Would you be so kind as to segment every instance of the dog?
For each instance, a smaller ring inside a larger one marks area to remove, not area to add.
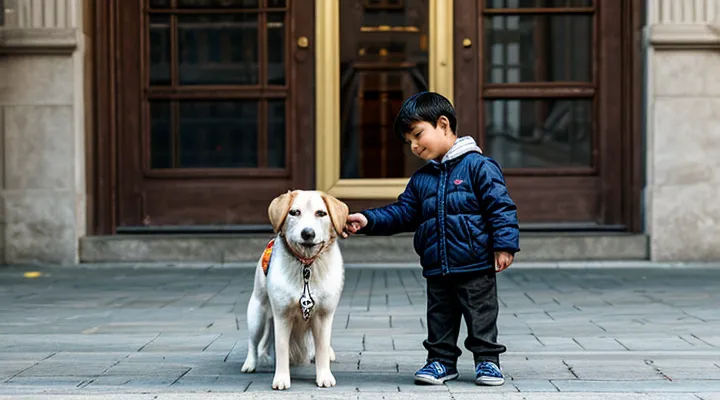
[[[335,353],[331,346],[331,333],[334,316],[344,285],[344,265],[337,239],[345,237],[344,230],[349,211],[346,204],[323,192],[294,190],[281,195],[274,199],[269,206],[268,215],[275,234],[257,264],[254,280],[253,292],[249,300],[247,309],[248,339],[248,353],[241,371],[248,373],[256,371],[260,357],[272,359],[274,352],[275,368],[272,389],[287,390],[291,385],[289,366],[307,362],[314,356],[316,369],[316,383],[318,387],[333,387],[337,382],[330,369],[330,362],[335,360]]]

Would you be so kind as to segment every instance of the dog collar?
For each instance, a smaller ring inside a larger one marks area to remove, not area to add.
[[[314,261],[334,242],[335,238],[333,235],[328,241],[324,243],[321,247],[313,256],[309,257],[305,257],[297,252],[288,242],[285,236],[281,234],[280,235],[284,242],[286,248],[290,250],[293,255],[299,262],[305,266],[309,266],[314,263]]]

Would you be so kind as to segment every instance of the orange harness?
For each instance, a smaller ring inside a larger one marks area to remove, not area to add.
[[[263,271],[265,276],[267,276],[270,261],[272,252],[275,240],[274,238],[269,241],[262,255],[262,259],[261,263]]]

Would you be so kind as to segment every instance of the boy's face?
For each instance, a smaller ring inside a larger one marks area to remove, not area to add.
[[[455,142],[456,137],[449,127],[449,122],[446,117],[442,116],[438,120],[435,127],[431,124],[424,121],[415,123],[409,132],[404,135],[406,141],[411,147],[412,152],[417,156],[427,161],[432,160],[440,161],[444,155],[448,152]]]

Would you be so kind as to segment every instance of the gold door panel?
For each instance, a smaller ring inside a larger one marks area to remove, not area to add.
[[[453,2],[446,0],[318,0],[316,5],[316,179],[318,188],[340,198],[353,199],[395,199],[404,188],[409,177],[421,164],[392,132],[392,122],[404,99],[414,93],[426,90],[442,93],[452,101],[453,73],[452,56],[452,18]]]

